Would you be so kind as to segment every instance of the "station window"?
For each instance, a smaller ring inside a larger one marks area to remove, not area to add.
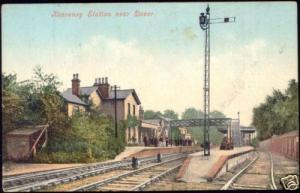
[[[79,106],[78,105],[74,105],[73,108],[73,113],[78,112],[79,112]]]
[[[135,105],[133,105],[133,116],[135,116]]]
[[[128,115],[130,115],[131,114],[130,103],[128,103]]]

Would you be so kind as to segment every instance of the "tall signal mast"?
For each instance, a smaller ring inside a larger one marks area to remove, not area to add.
[[[209,131],[210,119],[209,121],[210,105],[210,24],[218,23],[222,23],[235,22],[235,17],[217,18],[211,19],[210,16],[210,9],[208,4],[207,6],[205,15],[202,11],[199,17],[199,22],[201,29],[205,31],[205,54],[204,61],[205,59],[204,66],[204,118],[204,139],[203,144],[204,152],[204,156],[209,156],[210,154],[210,146]]]

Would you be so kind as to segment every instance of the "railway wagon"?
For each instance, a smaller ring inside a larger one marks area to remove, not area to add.
[[[299,160],[299,132],[298,130],[296,131],[288,132],[288,133],[278,136],[274,136],[269,140],[268,149],[272,151],[271,152],[277,153],[286,157],[290,159],[297,160]]]

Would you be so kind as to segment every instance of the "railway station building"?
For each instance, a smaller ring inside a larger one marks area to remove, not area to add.
[[[142,144],[143,140],[142,136],[149,135],[154,129],[154,133],[158,129],[157,124],[154,128],[152,124],[144,124],[140,121],[143,120],[143,110],[141,106],[141,102],[135,90],[136,89],[117,89],[116,93],[113,87],[109,84],[107,77],[95,78],[95,82],[92,86],[82,87],[80,85],[80,80],[77,74],[73,74],[72,87],[67,89],[61,93],[61,95],[67,103],[67,112],[68,116],[72,116],[74,112],[79,111],[83,112],[87,110],[87,107],[91,105],[95,109],[108,115],[114,117],[115,115],[115,101],[116,99],[117,112],[117,121],[126,120],[130,116],[134,117],[139,121],[138,126],[132,128],[128,127],[125,132],[125,138],[127,143],[135,143]]]

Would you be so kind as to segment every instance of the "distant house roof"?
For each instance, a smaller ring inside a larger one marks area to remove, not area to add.
[[[132,94],[136,101],[138,105],[141,104],[141,103],[134,89],[126,89],[124,90],[117,90],[116,95],[116,99],[118,100],[122,99],[121,100],[125,99],[131,94]],[[115,98],[115,91],[113,90],[111,91],[110,92],[108,98],[105,98],[105,100],[111,100]]]
[[[116,100],[123,100],[127,98],[130,94],[132,94],[136,101],[138,105],[141,104],[141,103],[134,89],[126,89],[122,90],[117,90],[116,94],[117,94],[116,98],[118,99]],[[69,102],[70,102],[83,105],[87,105],[85,102],[75,95],[72,94],[72,89],[70,88],[69,87],[66,91],[62,92],[62,96]],[[96,90],[97,90],[98,87],[96,86],[92,86],[90,87],[80,87],[80,95],[86,95],[88,96]],[[98,93],[103,100],[113,100],[114,98],[114,90],[110,91],[109,95],[106,99],[102,97],[100,92],[98,92]]]
[[[67,90],[61,93],[61,95],[66,101],[77,104],[84,105],[88,105],[78,97],[75,95],[73,95],[71,89],[69,90],[68,88]]]
[[[96,91],[98,87],[97,86],[94,86],[90,87],[80,87],[80,94],[83,95],[89,95],[95,91],[95,89]]]
[[[160,121],[162,120],[159,119],[145,119],[147,120],[142,120],[143,122],[156,125],[160,125]]]
[[[41,125],[37,126],[25,126],[22,128],[16,129],[6,134],[9,135],[30,135],[34,133],[43,129],[45,128],[43,127],[48,127],[48,125]]]
[[[173,119],[165,117],[161,115],[157,115],[157,117],[164,120],[169,121],[173,120]]]
[[[96,90],[97,90],[98,87],[97,86],[94,86],[90,87],[80,87],[80,92],[79,90],[80,95],[89,95]],[[64,92],[72,93],[72,89],[70,88],[69,88]]]

